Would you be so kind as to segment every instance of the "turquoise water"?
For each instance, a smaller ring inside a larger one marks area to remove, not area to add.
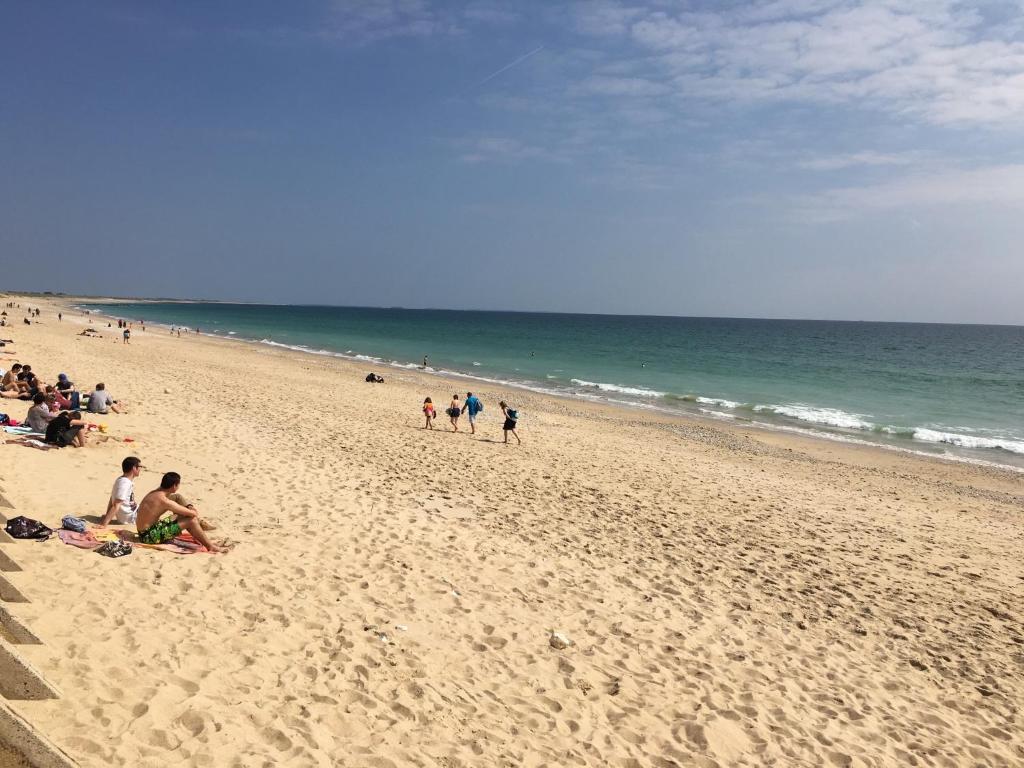
[[[392,366],[417,368],[428,354],[430,368],[443,373],[593,400],[604,400],[820,434],[836,439],[863,440],[903,448],[1024,467],[1024,327],[998,326],[623,316],[190,303],[129,303],[114,305],[83,305],[99,312],[138,321],[200,328],[204,332],[365,360],[369,371]]]

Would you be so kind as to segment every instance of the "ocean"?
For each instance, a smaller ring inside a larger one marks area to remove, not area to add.
[[[427,354],[429,370],[457,379],[486,381],[491,384],[785,430],[1024,469],[1024,327],[970,325],[597,315],[211,303],[148,302],[81,305],[99,313],[157,325],[199,328],[204,333],[364,361],[367,369],[418,368]]]

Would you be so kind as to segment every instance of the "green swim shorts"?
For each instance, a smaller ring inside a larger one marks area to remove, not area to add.
[[[163,518],[158,520],[151,526],[139,534],[139,539],[142,543],[151,545],[160,544],[168,541],[179,535],[182,530],[181,526],[172,518]]]

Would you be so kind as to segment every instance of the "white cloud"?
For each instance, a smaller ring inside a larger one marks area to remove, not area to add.
[[[463,151],[459,159],[463,162],[473,164],[487,162],[517,162],[527,160],[559,160],[559,156],[547,149],[527,144],[517,139],[499,136],[480,137],[463,143]]]
[[[325,38],[365,43],[400,37],[427,37],[440,34],[452,34],[460,31],[458,24],[450,15],[442,12],[426,0],[333,0],[327,20],[319,35]]]
[[[506,5],[495,1],[483,0],[477,0],[468,4],[463,12],[464,17],[471,21],[495,25],[507,25],[515,23],[520,20],[520,14]]]
[[[899,154],[883,153],[869,150],[858,152],[811,157],[797,161],[797,166],[808,170],[821,171],[829,171],[868,166],[897,166],[908,165],[917,161],[920,156],[916,153],[905,153]]]
[[[994,206],[1024,212],[1024,164],[1005,164],[972,169],[954,169],[912,174],[870,185],[838,187],[813,195],[801,196],[791,201],[790,210],[799,220],[820,221],[837,221],[880,212],[903,212],[925,208],[977,205]]]
[[[995,20],[982,14],[980,8],[952,0],[775,0],[715,11],[665,11],[663,3],[641,10],[634,6],[604,2],[577,12],[577,30],[595,37],[619,36],[639,48],[638,59],[654,58],[646,78],[659,84],[670,78],[679,97],[751,103],[781,102],[846,104],[867,107],[930,123],[1021,124],[1024,120],[1024,41],[1019,40],[1022,7]]]

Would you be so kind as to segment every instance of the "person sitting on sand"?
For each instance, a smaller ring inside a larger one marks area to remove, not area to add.
[[[207,536],[200,522],[198,510],[181,504],[171,498],[180,489],[181,477],[177,472],[168,472],[163,477],[159,487],[148,493],[139,504],[136,517],[136,526],[140,541],[145,544],[160,544],[171,540],[186,530],[194,539],[211,552],[223,552],[227,549],[215,545]]]
[[[7,392],[12,391],[17,393],[21,391],[21,386],[19,385],[18,376],[22,369],[21,363],[15,363],[10,370],[5,373],[0,384],[0,391]]]
[[[47,405],[51,412],[63,410],[72,410],[72,403],[63,394],[52,385],[46,385],[45,390]]]
[[[446,412],[450,419],[454,432],[458,432],[458,419],[461,414],[461,407],[459,401],[459,396],[456,392],[452,397],[452,400],[449,407]]]
[[[57,413],[51,413],[46,401],[46,397],[44,393],[38,392],[33,398],[33,404],[29,409],[26,416],[25,422],[34,432],[45,433],[50,422],[56,417]]]
[[[22,368],[21,364],[15,363],[10,370],[5,373],[0,384],[0,397],[10,399],[31,399],[27,383],[17,380]]]
[[[76,411],[72,412],[63,411],[53,417],[47,426],[45,432],[44,442],[57,447],[73,446],[78,447],[85,447],[86,441],[86,430],[87,422],[82,420],[80,412]]]
[[[40,390],[40,382],[32,370],[31,365],[25,364],[17,375],[19,386],[23,392],[33,396]]]
[[[122,475],[117,478],[113,487],[105,512],[100,521],[99,525],[104,526],[109,525],[115,516],[119,523],[126,524],[135,523],[138,506],[134,496],[134,487],[133,480],[141,474],[142,464],[139,458],[131,456],[126,458],[121,462]]]
[[[101,382],[97,384],[94,391],[90,394],[87,408],[90,413],[99,414],[107,414],[109,410],[119,414],[125,412],[125,404],[113,399],[105,389],[105,384]]]
[[[426,420],[425,429],[433,430],[433,421],[435,417],[435,410],[430,397],[426,397],[423,406],[423,411]]]

